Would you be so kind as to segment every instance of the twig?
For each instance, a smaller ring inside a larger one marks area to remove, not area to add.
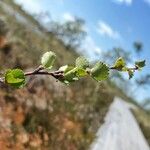
[[[25,76],[38,75],[49,75],[57,79],[63,78],[64,77],[64,73],[65,72],[61,71],[57,70],[59,71],[49,72],[45,70],[44,69],[42,66],[39,66],[38,68],[33,71],[29,72],[27,72],[26,71]]]
[[[136,66],[132,68],[127,68],[127,70],[131,70],[135,71],[139,69],[138,66]],[[108,68],[112,70],[117,70],[117,68],[113,67]]]

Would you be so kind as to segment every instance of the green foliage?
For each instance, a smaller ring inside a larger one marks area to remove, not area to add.
[[[64,71],[64,75],[63,79],[61,79],[59,80],[66,84],[69,84],[70,83],[78,80],[82,77],[84,77],[88,75],[87,71],[85,70],[89,67],[89,63],[88,61],[85,57],[81,56],[82,57],[78,57],[76,60],[75,67],[66,65],[61,67],[59,70]]]
[[[135,62],[136,68],[137,66],[139,70],[140,69],[142,68],[146,65],[146,61],[144,60],[140,61]]]
[[[65,73],[74,68],[74,67],[66,65],[61,67],[60,66],[59,71],[63,71]]]
[[[130,69],[128,69],[129,80],[130,79],[134,76],[134,71]]]
[[[139,69],[137,70],[139,70],[145,66],[145,62],[147,62],[145,60],[141,61],[139,61],[135,62],[135,68],[128,68],[126,65],[126,64],[125,60],[121,57],[117,59],[113,67],[111,67],[111,69],[115,69],[115,70],[127,72],[129,76],[129,79],[131,79],[134,75],[135,70]]]
[[[76,60],[76,67],[80,68],[85,69],[89,67],[89,63],[87,59],[85,57],[81,56],[82,57],[78,57]]]
[[[86,70],[81,68],[77,68],[77,72],[76,72],[78,77],[84,77],[88,75],[87,71]]]
[[[48,69],[51,69],[52,68],[55,61],[56,57],[55,53],[51,51],[47,52],[42,56],[41,61],[42,66]]]
[[[5,82],[10,85],[16,88],[19,88],[24,86],[25,84],[25,76],[23,71],[19,69],[13,69],[11,70],[12,69],[8,70],[5,74]]]
[[[105,63],[101,62],[97,62],[93,67],[94,68],[90,68],[90,66],[89,62],[86,58],[82,56],[77,58],[74,66],[65,65],[59,68],[59,70],[52,72],[50,72],[46,69],[51,69],[53,66],[56,59],[56,56],[54,52],[49,51],[44,54],[41,59],[41,66],[34,70],[35,71],[24,73],[22,70],[18,69],[14,69],[6,71],[5,76],[5,83],[17,88],[23,87],[25,84],[25,78],[26,76],[35,75],[39,75],[43,74],[44,75],[48,75],[52,76],[58,80],[68,85],[69,84],[73,82],[77,81],[81,78],[88,76],[90,76],[95,80],[99,82],[104,80],[108,79],[109,75],[109,72],[111,69],[119,71],[124,71],[128,73],[130,79],[134,76],[134,72],[144,67],[145,65],[145,60],[143,61],[139,61],[135,62],[135,68],[128,68],[126,65],[125,61],[122,57],[118,58],[113,66],[114,67],[108,67]],[[1,78],[0,77],[1,81],[3,81],[3,78]]]
[[[115,69],[120,71],[124,71],[123,70],[126,64],[124,59],[121,57],[117,59],[113,67]]]
[[[74,20],[71,21],[71,20],[66,21],[62,23],[54,21],[52,21],[50,26],[50,31],[56,35],[61,39],[63,40],[65,45],[66,45],[67,48],[73,48],[75,49],[79,47],[84,39],[86,35],[86,30],[85,32],[84,27],[85,21],[80,18],[75,17]]]
[[[96,81],[100,81],[105,80],[108,78],[109,74],[109,69],[107,65],[101,62],[100,62],[96,63],[96,64],[91,70],[91,75]]]
[[[75,81],[79,80],[79,77],[77,75],[77,69],[79,68],[74,67],[76,68],[74,68],[70,70],[67,70],[69,71],[65,73],[63,79],[60,80],[66,84],[68,84]]]
[[[63,79],[60,79],[60,81],[64,82],[66,84],[70,84],[72,82],[79,80],[81,77],[85,77],[87,74],[86,70],[82,69],[83,68],[73,67],[75,68],[71,67],[67,67],[69,68],[65,70],[67,71],[65,71]]]

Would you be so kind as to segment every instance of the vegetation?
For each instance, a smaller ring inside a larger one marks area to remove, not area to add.
[[[89,64],[85,57],[80,57],[80,54],[73,48],[69,48],[59,36],[51,32],[48,32],[34,18],[23,10],[21,6],[16,5],[12,0],[2,0],[0,4],[0,12],[1,20],[6,23],[3,27],[7,27],[7,32],[1,36],[3,40],[0,41],[0,68],[1,72],[0,95],[0,149],[12,149],[19,150],[23,149],[68,150],[85,150],[89,148],[89,146],[95,137],[97,130],[103,123],[105,115],[115,96],[121,97],[125,100],[134,103],[133,99],[129,97],[113,82],[108,78],[108,80],[98,83],[94,81],[105,79],[108,77],[107,71],[119,72],[124,72],[123,68],[129,68],[125,64],[116,67],[116,63],[111,62],[112,66],[102,63]],[[74,77],[77,79],[84,78],[74,84]],[[125,61],[121,58],[115,62]],[[66,86],[67,82],[72,83],[70,86]],[[55,62],[55,54],[57,54],[58,58]],[[137,64],[133,64],[133,68],[137,68]],[[52,50],[55,52],[45,52],[48,50]],[[43,59],[39,59],[44,52]],[[85,78],[78,75],[85,75]],[[90,78],[86,78],[91,76],[94,80]],[[141,64],[145,64],[143,60]],[[11,13],[7,10],[12,10]],[[64,67],[59,67],[64,64]],[[39,67],[36,66],[40,63]],[[103,72],[100,70],[106,70]],[[44,76],[40,74],[46,74]],[[58,80],[61,82],[56,82]]]
[[[56,35],[58,38],[63,40],[67,50],[76,49],[79,47],[80,47],[81,43],[83,42],[86,35],[86,31],[84,29],[84,24],[85,24],[84,20],[77,17],[75,17],[74,20],[72,20],[66,21],[62,23],[54,21],[52,21],[49,23],[49,27],[48,28],[49,32],[50,32]]]
[[[135,62],[135,67],[131,68],[126,67],[126,64],[123,58],[118,58],[115,63],[112,67],[108,67],[107,65],[102,62],[97,62],[91,69],[88,60],[84,57],[78,57],[76,60],[75,66],[70,66],[66,65],[59,68],[59,70],[52,72],[47,71],[50,70],[52,68],[56,58],[56,56],[54,52],[49,51],[44,54],[41,59],[41,65],[33,71],[25,73],[20,69],[11,69],[7,70],[4,77],[0,78],[0,82],[3,83],[8,84],[16,88],[19,88],[24,86],[25,84],[25,78],[26,76],[35,75],[48,75],[52,76],[56,79],[66,84],[76,81],[83,77],[90,76],[97,81],[101,81],[107,79],[108,79],[110,69],[121,71],[128,72],[129,78],[130,80],[133,76],[135,71],[138,70],[139,70],[145,66],[145,60],[143,61],[139,61]]]

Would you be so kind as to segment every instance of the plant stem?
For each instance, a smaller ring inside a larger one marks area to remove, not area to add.
[[[132,68],[127,68],[127,70],[133,70],[134,71],[138,70],[138,67],[136,66]],[[117,70],[117,68],[113,67],[108,68],[112,70]]]
[[[48,75],[52,76],[57,79],[62,78],[64,77],[64,73],[65,72],[61,71],[57,70],[59,71],[49,72],[45,70],[44,69],[42,66],[39,66],[38,68],[33,71],[29,72],[27,72],[26,71],[25,76],[38,75]]]

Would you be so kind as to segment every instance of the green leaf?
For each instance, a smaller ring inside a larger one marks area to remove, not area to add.
[[[61,67],[60,66],[59,71],[64,71],[65,72],[69,66],[67,65]]]
[[[123,67],[121,71],[125,71],[124,72],[128,71],[128,68],[127,67]]]
[[[79,68],[77,68],[76,73],[77,76],[80,77],[84,77],[88,75],[85,69]]]
[[[78,57],[76,60],[76,67],[80,68],[85,69],[89,67],[89,63],[87,59],[85,57],[81,56],[82,57]]]
[[[144,60],[140,61],[135,62],[135,64],[139,69],[144,67],[146,65],[146,61]]]
[[[41,62],[42,66],[48,69],[51,69],[52,68],[54,63],[56,59],[56,56],[54,52],[50,51],[45,53],[44,53],[41,59]]]
[[[80,68],[76,67],[72,68],[74,67],[71,66],[66,69],[68,70],[64,72],[64,78],[62,79],[60,79],[60,81],[66,84],[68,84],[75,81],[79,80],[80,78],[85,76],[88,75],[85,69]]]
[[[100,62],[96,63],[96,64],[91,70],[91,75],[96,81],[100,81],[105,80],[108,78],[109,74],[109,69],[107,65],[101,62]]]
[[[60,71],[64,71],[64,77],[59,79],[60,81],[68,85],[72,82],[73,82],[79,79],[77,75],[77,67],[75,67],[66,65],[59,68]]]
[[[11,70],[12,69],[8,70],[5,74],[5,82],[10,85],[16,88],[19,88],[24,86],[25,84],[25,76],[23,71],[19,69],[13,69]]]
[[[68,84],[75,81],[79,80],[79,77],[77,75],[77,69],[75,66],[74,68],[68,71],[64,74],[64,78],[62,79],[60,79],[60,81],[66,84]]]
[[[62,72],[66,73],[75,68],[74,66],[70,66],[66,65],[61,67],[60,66],[59,71],[64,71]]]
[[[117,59],[113,67],[111,68],[121,71],[123,71],[123,67],[124,68],[126,64],[124,59],[121,57]]]
[[[130,69],[128,69],[129,80],[130,79],[134,76],[134,71]]]

